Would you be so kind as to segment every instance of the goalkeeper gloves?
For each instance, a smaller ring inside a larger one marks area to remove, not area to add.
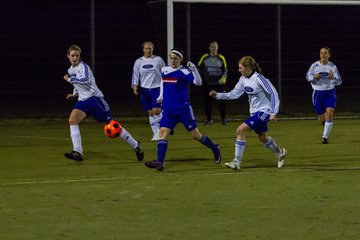
[[[219,84],[222,85],[226,83],[226,76],[225,75],[221,77],[218,81]]]

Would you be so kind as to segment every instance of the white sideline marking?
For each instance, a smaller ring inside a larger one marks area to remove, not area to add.
[[[290,169],[278,169],[274,167],[275,171],[262,171],[252,172],[234,171],[215,173],[207,173],[201,174],[197,173],[189,174],[177,174],[171,173],[171,175],[167,175],[160,174],[151,177],[156,177],[161,178],[173,176],[177,177],[187,175],[185,176],[214,175],[220,176],[224,175],[228,175],[241,174],[241,175],[248,174],[265,174],[269,173],[271,174],[275,173],[288,172],[307,172],[316,171],[347,170],[360,170],[360,167],[346,167],[312,168]],[[16,182],[3,183],[0,185],[4,186],[25,185],[48,184],[71,183],[94,182],[104,182],[108,181],[127,180],[132,180],[147,179],[149,176],[143,177],[131,177],[127,176],[122,178],[121,177],[107,178],[96,178],[76,179],[54,180],[47,180]]]

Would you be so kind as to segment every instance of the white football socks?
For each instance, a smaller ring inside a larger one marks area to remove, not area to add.
[[[82,154],[83,152],[83,150],[81,140],[81,136],[80,132],[79,125],[70,125],[70,135],[72,140],[73,146],[73,150]]]
[[[138,145],[138,141],[136,141],[124,127],[122,127],[121,136],[120,134],[121,139],[125,140],[131,147],[135,149],[139,144]]]
[[[277,144],[274,139],[270,136],[268,136],[268,142],[264,144],[264,146],[271,150],[277,157],[282,151],[281,149]]]
[[[234,161],[240,164],[241,160],[242,162],[243,154],[245,149],[246,141],[242,140],[236,140],[235,145],[235,156]]]
[[[157,127],[155,115],[151,116],[149,116],[149,120],[150,126],[153,132],[153,134],[157,134],[158,132],[158,127]]]
[[[333,122],[331,121],[326,121],[324,125],[323,135],[322,138],[324,138],[328,139],[329,135],[333,125]]]

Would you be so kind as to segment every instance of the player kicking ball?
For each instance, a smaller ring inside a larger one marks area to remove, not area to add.
[[[73,150],[64,154],[66,158],[77,161],[83,161],[83,151],[79,124],[90,115],[93,115],[98,122],[106,123],[105,129],[105,134],[110,137],[119,137],[127,142],[134,150],[139,161],[142,161],[144,157],[144,153],[140,146],[139,141],[135,140],[125,128],[120,126],[120,124],[112,119],[109,106],[105,100],[103,95],[97,86],[92,71],[88,65],[81,61],[80,54],[81,56],[81,48],[75,44],[69,47],[67,52],[67,56],[71,64],[67,74],[64,76],[64,80],[73,85],[74,89],[73,94],[68,94],[66,98],[71,99],[78,98],[78,99],[69,117],[70,133],[73,146]],[[114,133],[108,132],[106,130],[114,130]]]

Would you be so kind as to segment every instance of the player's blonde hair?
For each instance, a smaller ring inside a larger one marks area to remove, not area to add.
[[[238,63],[242,65],[246,68],[248,68],[261,74],[262,74],[261,68],[260,68],[258,64],[252,56],[245,56],[241,58]]]
[[[81,48],[77,45],[74,44],[70,46],[67,51],[67,55],[69,55],[71,51],[75,51],[74,50],[79,52],[81,56],[82,49],[81,51]]]

